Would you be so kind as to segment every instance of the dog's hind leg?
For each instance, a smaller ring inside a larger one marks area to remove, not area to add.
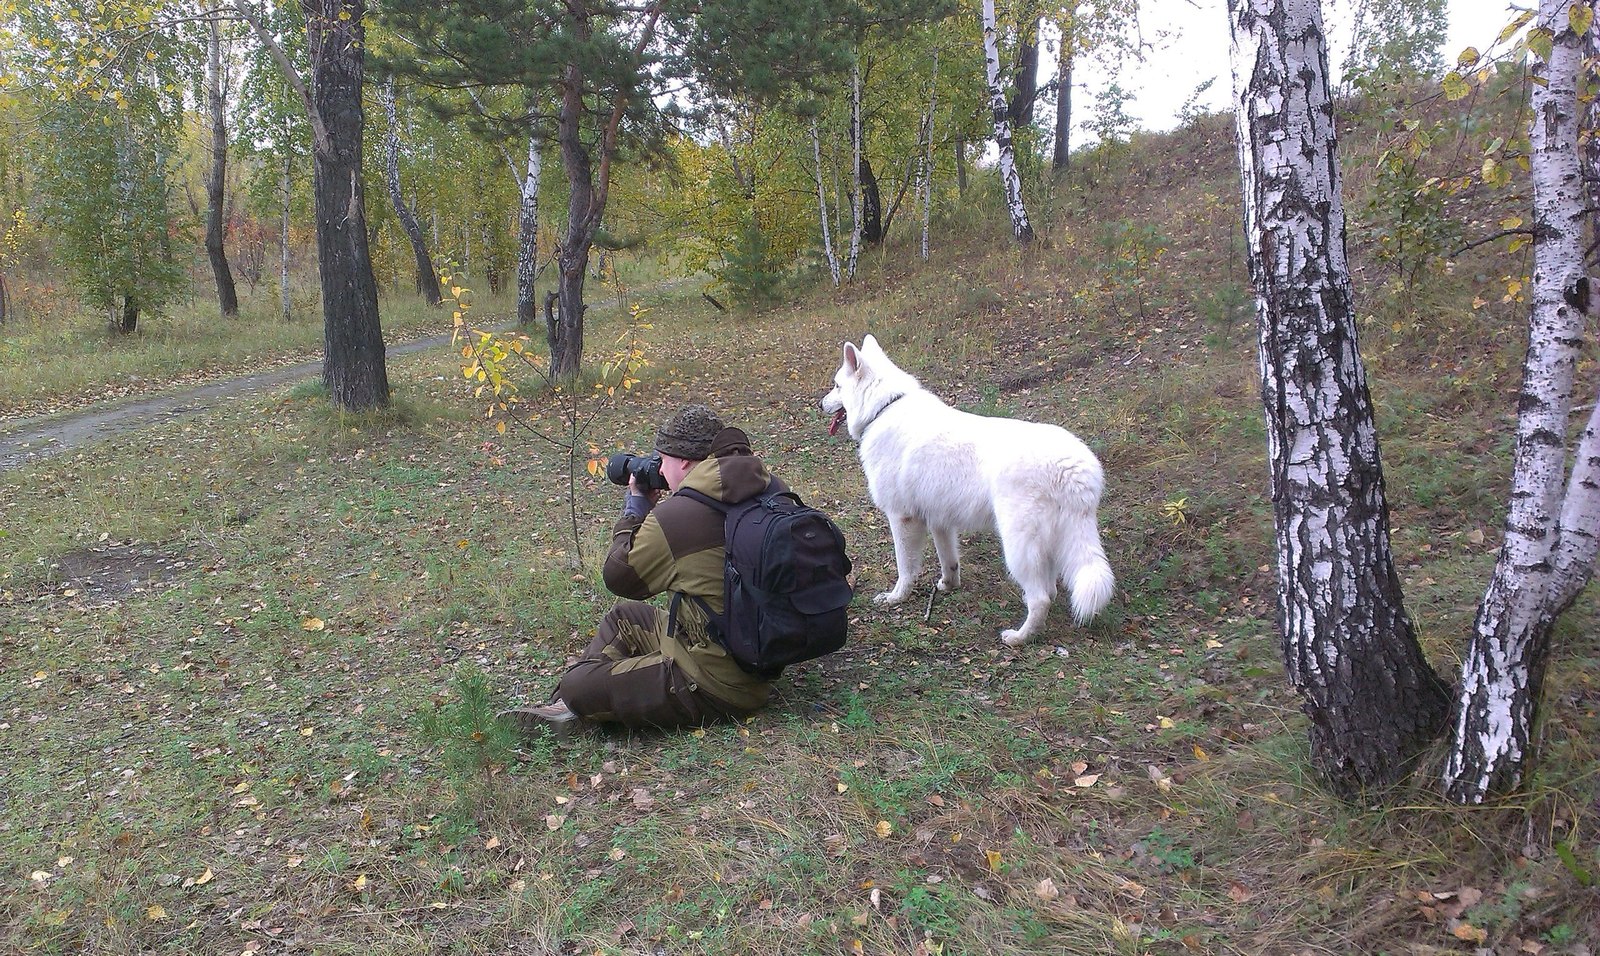
[[[933,527],[931,531],[941,570],[941,575],[937,583],[937,588],[942,591],[953,591],[961,587],[960,563],[960,545],[958,533],[953,529],[941,527]]]
[[[898,579],[893,589],[876,595],[873,599],[875,603],[892,605],[900,603],[908,597],[921,570],[928,529],[926,523],[920,518],[910,515],[890,515],[890,522],[896,556]]]
[[[997,525],[1008,571],[1022,588],[1027,611],[1026,618],[1018,628],[1001,631],[1000,637],[1004,644],[1015,647],[1024,644],[1042,627],[1057,589],[1057,572],[1052,551],[1053,541],[1040,539],[1041,527],[1029,522],[1021,515],[997,515]]]

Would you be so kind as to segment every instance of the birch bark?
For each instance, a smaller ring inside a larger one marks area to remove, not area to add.
[[[840,266],[833,246],[829,223],[829,214],[824,190],[818,121],[813,116],[810,128],[814,158],[815,182],[819,207],[819,213],[824,253],[830,270],[830,274],[834,288],[840,286],[842,280]]]
[[[1020,176],[1016,167],[1009,108],[1004,90],[1001,85],[994,0],[983,0],[981,13],[988,95],[998,150],[998,164],[1014,238],[1023,243],[1031,242],[1034,235],[1026,213],[1021,192]]]
[[[1593,412],[1580,439],[1570,480],[1567,475],[1567,430],[1592,290],[1583,263],[1584,184],[1578,148],[1579,119],[1578,80],[1584,40],[1571,29],[1572,0],[1541,0],[1535,23],[1555,35],[1548,62],[1534,61],[1530,168],[1533,185],[1534,255],[1529,342],[1520,397],[1511,494],[1503,547],[1479,610],[1463,667],[1451,751],[1444,772],[1444,791],[1454,800],[1471,804],[1520,785],[1531,762],[1531,737],[1537,718],[1553,626],[1592,575],[1600,506],[1600,448]]]
[[[1256,291],[1260,361],[1276,533],[1278,593],[1282,649],[1289,677],[1301,692],[1310,727],[1312,759],[1334,789],[1348,795],[1400,779],[1442,727],[1449,708],[1449,690],[1425,661],[1406,613],[1389,543],[1388,511],[1372,406],[1356,339],[1323,25],[1318,0],[1230,0],[1235,101],[1250,267]]]

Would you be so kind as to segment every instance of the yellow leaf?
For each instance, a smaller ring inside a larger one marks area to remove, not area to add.
[[[168,915],[162,906],[158,905],[152,905],[147,908],[146,915],[147,920],[152,921],[158,921],[168,919]]]
[[[214,879],[214,872],[208,867],[201,876],[197,877],[194,881],[195,885],[205,885]]]
[[[1193,751],[1196,758],[1202,762],[1208,762],[1210,758],[1206,751],[1198,745],[1193,745]]]
[[[359,891],[365,889],[368,884],[367,877],[362,873],[351,885],[352,888]]]
[[[845,793],[849,789],[848,785],[842,782],[838,782],[836,785],[836,791],[841,794]]]
[[[1003,860],[1003,856],[999,851],[993,850],[985,850],[985,856],[988,868],[993,872],[998,872],[1000,866]]]
[[[496,423],[496,431],[500,434],[504,434],[506,430],[506,422],[502,420]]]
[[[1575,2],[1569,7],[1568,14],[1569,23],[1574,33],[1580,37],[1585,36],[1593,22],[1593,10],[1587,3]]]
[[[1452,935],[1461,940],[1480,944],[1486,941],[1487,933],[1484,929],[1474,926],[1470,923],[1462,922],[1454,927],[1451,931]]]
[[[874,829],[877,835],[881,838],[886,838],[890,836],[893,831],[893,826],[889,821],[883,820],[879,820]]]
[[[1161,729],[1172,729],[1175,725],[1171,718],[1162,716],[1158,718],[1158,727]]]
[[[325,622],[321,619],[315,616],[306,618],[301,622],[302,629],[309,632],[318,632],[325,629]]]

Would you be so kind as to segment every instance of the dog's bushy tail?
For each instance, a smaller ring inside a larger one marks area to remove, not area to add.
[[[1062,570],[1062,581],[1068,586],[1074,617],[1079,626],[1085,624],[1107,606],[1115,592],[1115,578],[1104,551],[1097,528],[1097,511],[1103,484],[1103,477],[1095,461],[1095,468],[1077,470],[1069,477],[1067,498],[1070,503],[1059,544],[1058,565]]]

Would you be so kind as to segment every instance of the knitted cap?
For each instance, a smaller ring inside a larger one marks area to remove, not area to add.
[[[699,461],[708,457],[714,438],[723,428],[722,421],[707,407],[700,404],[691,404],[683,407],[671,418],[659,427],[655,440],[655,448],[660,453],[692,461]]]

